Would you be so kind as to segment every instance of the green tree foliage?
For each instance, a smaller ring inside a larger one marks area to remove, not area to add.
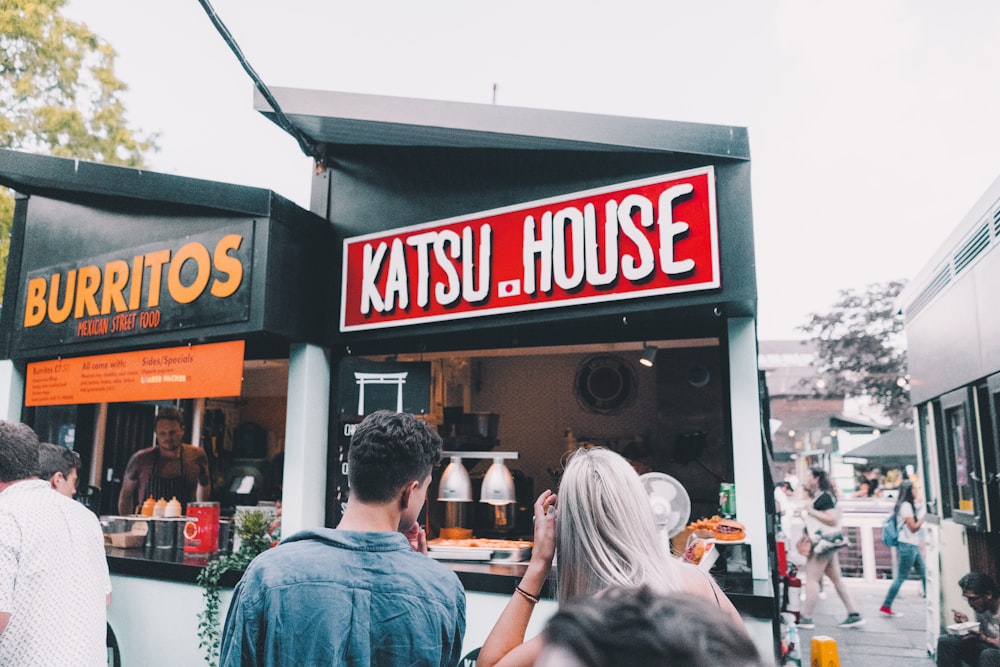
[[[128,125],[123,97],[127,87],[114,74],[115,51],[84,24],[68,20],[59,13],[67,0],[1,0],[0,10],[0,147],[104,163],[141,167],[146,153],[155,149],[155,137],[145,137]],[[10,192],[0,189],[0,250],[0,295],[6,273],[12,205]]]
[[[818,360],[817,372],[825,378],[824,393],[829,396],[869,396],[884,409],[886,415],[896,424],[910,421],[911,415],[903,317],[897,312],[896,301],[905,284],[902,280],[871,284],[862,289],[841,290],[839,298],[827,312],[812,313],[807,323],[798,328],[810,335],[817,350]]]

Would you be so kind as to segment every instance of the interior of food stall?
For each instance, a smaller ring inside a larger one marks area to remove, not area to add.
[[[370,362],[428,364],[431,374],[428,420],[437,425],[449,455],[434,473],[426,524],[431,539],[442,536],[442,529],[465,529],[477,537],[531,538],[531,507],[538,492],[557,488],[564,454],[580,446],[602,446],[623,454],[644,471],[663,471],[679,479],[691,497],[691,515],[699,517],[718,513],[719,483],[733,480],[733,466],[725,398],[726,372],[719,338],[704,338],[450,351],[368,356]],[[515,481],[517,494],[515,506],[500,508],[480,500],[482,480],[500,453],[517,457],[502,459]],[[472,482],[472,502],[438,500],[442,473],[453,457],[460,459]],[[645,354],[652,366],[642,363]],[[369,401],[367,409],[379,408]]]
[[[220,502],[222,515],[232,516],[237,506],[280,502],[281,498],[288,383],[288,358],[250,359],[244,361],[242,390],[240,396],[84,405],[43,406],[26,409],[26,415],[43,440],[63,445],[80,453],[82,462],[78,498],[101,515],[118,515],[118,496],[124,471],[130,457],[137,451],[155,444],[153,432],[155,416],[159,408],[170,405],[181,408],[185,416],[185,442],[203,447],[208,459],[212,482],[211,500]]]

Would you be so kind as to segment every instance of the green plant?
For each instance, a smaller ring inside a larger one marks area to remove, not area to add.
[[[238,513],[234,521],[235,530],[241,541],[240,549],[235,553],[210,560],[199,574],[196,582],[204,588],[205,609],[198,616],[199,648],[205,651],[205,660],[211,667],[216,667],[219,655],[221,635],[219,619],[220,613],[220,590],[219,583],[223,574],[228,571],[243,571],[256,556],[272,546],[271,539],[268,532],[271,520],[271,515],[262,511],[252,510]]]

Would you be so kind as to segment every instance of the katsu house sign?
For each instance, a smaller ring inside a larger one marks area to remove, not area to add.
[[[344,242],[344,255],[340,329],[350,331],[400,326],[528,310],[712,289],[720,287],[718,237],[714,171],[712,167],[685,171],[349,239]]]

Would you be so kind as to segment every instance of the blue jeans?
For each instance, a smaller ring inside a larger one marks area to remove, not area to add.
[[[903,582],[906,581],[913,567],[916,566],[920,575],[923,589],[926,595],[926,577],[925,566],[921,555],[919,546],[906,543],[899,542],[897,546],[898,564],[896,575],[883,603],[884,607],[890,608]]]

